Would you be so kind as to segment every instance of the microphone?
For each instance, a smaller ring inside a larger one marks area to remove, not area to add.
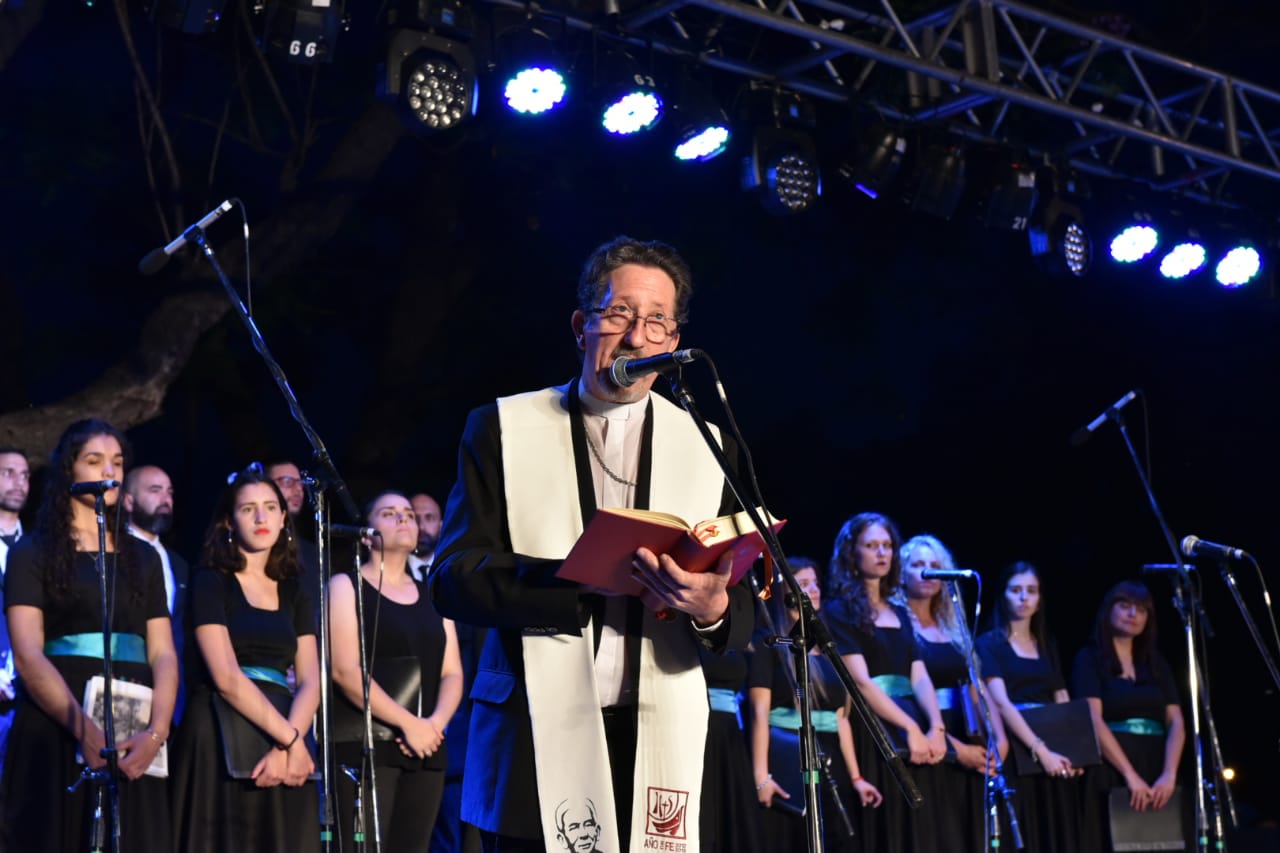
[[[1070,438],[1070,446],[1077,447],[1084,443],[1112,414],[1117,413],[1137,396],[1137,391],[1131,390],[1114,404],[1088,424],[1075,431]]]
[[[112,479],[97,481],[88,481],[73,483],[69,488],[70,495],[75,496],[90,494],[95,495],[102,495],[106,492],[119,487],[121,482]]]
[[[621,388],[629,387],[645,376],[656,373],[666,375],[678,369],[681,365],[689,363],[705,355],[700,349],[684,349],[651,357],[635,359],[627,356],[619,356],[613,363],[609,371],[610,378],[615,385]]]
[[[375,528],[368,527],[338,524],[329,524],[330,534],[338,536],[349,536],[359,538],[366,537],[370,538],[381,535]]]
[[[924,569],[919,572],[922,580],[949,580],[974,579],[978,576],[974,570],[964,569]]]
[[[1239,560],[1248,559],[1249,555],[1244,550],[1200,539],[1192,534],[1182,539],[1181,546],[1182,553],[1188,557],[1211,556],[1221,559],[1232,559]]]
[[[159,271],[167,262],[170,256],[186,245],[189,237],[194,231],[207,229],[211,224],[232,208],[231,200],[225,200],[196,223],[188,228],[166,246],[156,249],[147,254],[138,264],[138,269],[141,275],[151,275]]]

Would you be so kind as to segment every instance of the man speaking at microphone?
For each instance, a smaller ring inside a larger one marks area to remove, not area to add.
[[[695,521],[735,511],[723,474],[688,414],[649,389],[670,362],[641,360],[676,352],[692,289],[689,268],[672,247],[620,236],[596,249],[585,263],[570,326],[582,361],[580,375],[566,384],[502,399],[470,413],[460,447],[457,483],[448,500],[438,554],[428,582],[439,612],[449,618],[490,628],[470,696],[474,701],[464,781],[463,820],[480,827],[485,851],[549,851],[563,848],[556,812],[564,803],[593,802],[600,850],[610,853],[655,849],[699,853],[699,809],[708,708],[698,649],[745,648],[753,626],[750,594],[745,587],[728,588],[729,560],[703,574],[687,573],[669,557],[638,549],[632,569],[646,591],[644,598],[611,595],[557,578],[555,573],[598,507],[652,508]],[[611,372],[620,357],[646,365],[645,370]]]

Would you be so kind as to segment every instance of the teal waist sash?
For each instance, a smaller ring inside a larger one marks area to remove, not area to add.
[[[770,725],[779,728],[794,731],[798,731],[800,724],[800,712],[794,708],[775,708],[770,711],[769,720]],[[828,711],[816,710],[811,712],[811,718],[815,731],[833,733],[837,731],[837,715],[835,711]]]
[[[266,667],[250,666],[242,666],[241,671],[251,680],[255,681],[268,682],[279,686],[288,689],[288,682],[285,673],[275,669]]]
[[[1147,718],[1131,718],[1120,721],[1109,721],[1105,724],[1111,731],[1131,734],[1161,736],[1166,735],[1166,729],[1163,723]]]
[[[45,641],[43,653],[47,656],[75,656],[104,659],[104,646],[102,633],[85,633],[64,636]],[[135,634],[113,633],[111,637],[111,660],[147,664],[146,645],[143,637]]]
[[[936,692],[939,709],[944,710],[959,709],[965,706],[965,696],[964,692],[969,689],[967,684],[962,686],[945,688],[938,688]]]
[[[1020,711],[1043,707],[1045,703],[1033,702],[1025,702],[1023,703],[1016,703],[1015,707]]]
[[[879,675],[870,679],[889,696],[893,698],[909,697],[915,695],[912,686],[908,677],[899,675]]]
[[[738,727],[741,731],[743,725],[740,710],[740,696],[736,691],[725,688],[708,688],[708,698],[711,711],[732,714],[737,721]]]

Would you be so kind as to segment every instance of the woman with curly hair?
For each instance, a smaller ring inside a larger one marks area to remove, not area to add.
[[[1105,763],[1087,772],[1084,807],[1085,843],[1098,850],[1111,850],[1108,826],[1108,801],[1113,788],[1128,788],[1130,807],[1137,812],[1158,811],[1171,805],[1186,735],[1180,699],[1171,668],[1157,648],[1156,618],[1151,593],[1144,584],[1124,580],[1107,591],[1097,613],[1093,641],[1076,655],[1072,675],[1073,694],[1088,699],[1098,740]],[[1183,807],[1184,836],[1187,832],[1187,809]]]
[[[229,477],[206,534],[200,567],[191,578],[189,619],[195,642],[188,641],[189,700],[175,743],[174,813],[175,835],[173,848],[188,853],[251,853],[319,851],[318,794],[308,780],[315,768],[306,738],[319,702],[320,677],[312,602],[301,586],[291,523],[283,494],[256,463]],[[292,666],[296,674],[296,693],[291,693],[285,673]]]
[[[49,463],[35,530],[10,551],[5,579],[6,616],[21,687],[4,769],[4,837],[9,851],[81,853],[89,848],[94,791],[89,783],[67,791],[82,775],[81,755],[90,768],[103,768],[105,737],[101,722],[82,708],[88,681],[104,673],[103,613],[98,561],[100,543],[94,494],[70,495],[72,483],[123,479],[129,456],[129,444],[120,432],[104,421],[89,419],[73,423],[62,435]],[[122,531],[118,487],[104,492],[106,531],[103,557],[111,617],[113,680],[138,683],[152,688],[148,726],[125,738],[126,720],[116,717],[121,848],[155,852],[171,848],[166,780],[145,775],[169,733],[179,676],[161,565],[153,550]]]
[[[834,599],[827,608],[827,620],[838,649],[868,707],[881,718],[899,751],[911,764],[911,772],[926,799],[921,808],[912,810],[898,791],[897,786],[869,737],[857,737],[859,766],[872,784],[886,795],[883,807],[863,816],[865,850],[922,853],[951,849],[937,831],[936,809],[945,807],[936,795],[938,764],[947,754],[946,730],[907,608],[889,600],[901,581],[900,538],[896,525],[884,515],[863,512],[847,520],[836,537],[829,572]]]

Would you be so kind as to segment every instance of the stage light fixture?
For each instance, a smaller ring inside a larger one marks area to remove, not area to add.
[[[385,97],[395,100],[402,114],[414,129],[428,133],[451,130],[474,116],[478,100],[478,85],[474,58],[465,44],[423,31],[404,29],[393,33],[388,53],[384,85]]]
[[[332,63],[338,35],[344,24],[344,15],[341,5],[333,5],[327,0],[279,0],[267,6],[265,26],[267,49],[292,63],[305,64]]]
[[[599,36],[594,44],[594,59],[595,103],[601,126],[612,136],[625,137],[653,129],[662,119],[665,105],[657,84],[650,70],[644,67],[622,44],[603,44]]]
[[[1160,274],[1167,279],[1180,280],[1203,269],[1207,261],[1207,250],[1202,243],[1190,240],[1177,243],[1162,257],[1159,267]]]
[[[963,151],[956,145],[937,143],[927,147],[923,153],[915,171],[911,195],[911,206],[914,211],[922,212],[948,220],[954,215],[965,188],[965,159]]]
[[[1159,244],[1159,233],[1153,226],[1145,224],[1133,224],[1125,227],[1112,239],[1109,249],[1111,257],[1118,263],[1131,264],[1139,261],[1150,255]]]
[[[1031,254],[1046,272],[1052,275],[1084,276],[1090,268],[1093,252],[1091,238],[1086,227],[1083,214],[1079,207],[1055,195],[1043,208],[1042,213],[1028,231],[1029,245]]]
[[[884,124],[872,124],[866,128],[847,156],[837,165],[837,174],[857,190],[872,199],[877,199],[895,179],[899,173],[908,148],[906,138]]]
[[[1038,199],[1036,171],[1029,163],[1017,158],[1011,158],[1001,162],[994,173],[992,186],[986,197],[984,222],[987,228],[1020,231],[1027,231]]]
[[[1253,280],[1261,270],[1261,255],[1253,246],[1241,246],[1232,247],[1215,266],[1215,279],[1223,288],[1234,288],[1242,286]]]
[[[795,130],[772,127],[760,127],[754,133],[751,154],[744,161],[743,186],[745,190],[757,193],[767,211],[782,215],[799,213],[813,206],[821,194],[821,174],[813,142],[807,135]]]
[[[505,71],[502,87],[504,101],[511,110],[520,114],[533,116],[542,115],[562,105],[568,93],[568,78],[559,52],[550,34],[530,24],[501,35],[499,49]]]
[[[678,96],[672,104],[671,113],[672,124],[675,128],[675,139],[672,151],[674,157],[680,162],[703,162],[713,159],[726,151],[732,134],[727,117],[714,98],[709,80],[686,70],[680,81]]]
[[[812,133],[816,125],[816,112],[811,102],[794,92],[761,87],[750,91],[747,102],[748,115],[758,124],[753,133],[750,154],[743,158],[742,188],[757,195],[767,211],[780,215],[799,213],[812,207],[822,194],[821,172]]]

